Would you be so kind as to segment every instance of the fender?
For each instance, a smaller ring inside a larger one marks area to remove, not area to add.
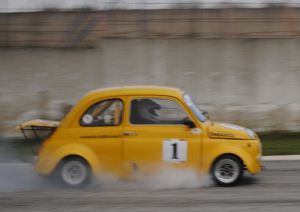
[[[67,144],[62,146],[58,149],[55,151],[50,153],[49,151],[41,152],[40,157],[37,164],[36,165],[36,169],[40,174],[47,175],[52,174],[55,169],[62,159],[68,156],[75,155],[81,157],[87,161],[90,166],[93,173],[95,174],[101,172],[101,166],[97,157],[93,150],[89,148],[85,145],[77,143],[69,143]]]
[[[260,168],[260,166],[257,162],[256,158],[251,157],[251,154],[248,153],[250,152],[245,150],[246,147],[247,149],[246,145],[237,145],[239,146],[227,144],[226,143],[225,141],[224,144],[218,146],[208,153],[203,157],[203,166],[206,172],[209,172],[212,167],[213,164],[217,158],[223,155],[230,154],[236,155],[236,156],[240,158],[248,170],[251,174],[255,174],[259,172]]]

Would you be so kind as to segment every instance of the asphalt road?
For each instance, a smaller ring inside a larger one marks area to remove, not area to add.
[[[267,169],[260,174],[254,177],[247,175],[241,184],[236,187],[224,188],[208,185],[207,180],[203,181],[200,187],[198,183],[193,186],[193,182],[189,184],[184,184],[177,182],[167,186],[161,185],[161,187],[152,183],[162,183],[158,179],[151,181],[153,187],[146,186],[142,183],[134,182],[124,182],[112,181],[107,183],[107,185],[94,184],[89,188],[81,190],[63,189],[35,175],[30,165],[22,164],[4,164],[0,165],[0,211],[4,212],[8,211],[12,212],[17,211],[23,212],[48,211],[57,211],[61,212],[68,211],[111,211],[116,212],[120,211],[124,212],[128,211],[132,212],[137,211],[185,211],[189,212],[198,211],[220,211],[224,212],[229,211],[268,211],[277,212],[300,211],[300,161],[273,161],[264,163]],[[186,177],[185,181],[192,181],[195,179]],[[162,181],[168,182],[165,177]]]

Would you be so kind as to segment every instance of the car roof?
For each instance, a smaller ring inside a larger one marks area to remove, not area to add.
[[[183,92],[183,91],[177,88],[162,86],[125,86],[121,87],[114,87],[97,89],[90,92],[85,95],[86,98],[93,98],[115,96],[125,96],[144,95],[160,95],[173,96],[177,97],[182,96]]]

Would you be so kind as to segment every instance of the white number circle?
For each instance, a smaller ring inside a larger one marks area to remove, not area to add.
[[[89,114],[87,114],[83,116],[83,119],[82,119],[85,124],[91,124],[93,121],[93,117]]]

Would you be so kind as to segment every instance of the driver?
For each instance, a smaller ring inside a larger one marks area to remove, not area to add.
[[[136,109],[138,117],[138,122],[141,124],[154,124],[158,122],[158,119],[157,110],[160,110],[161,106],[155,102],[149,99],[142,99],[137,102],[137,107]]]

